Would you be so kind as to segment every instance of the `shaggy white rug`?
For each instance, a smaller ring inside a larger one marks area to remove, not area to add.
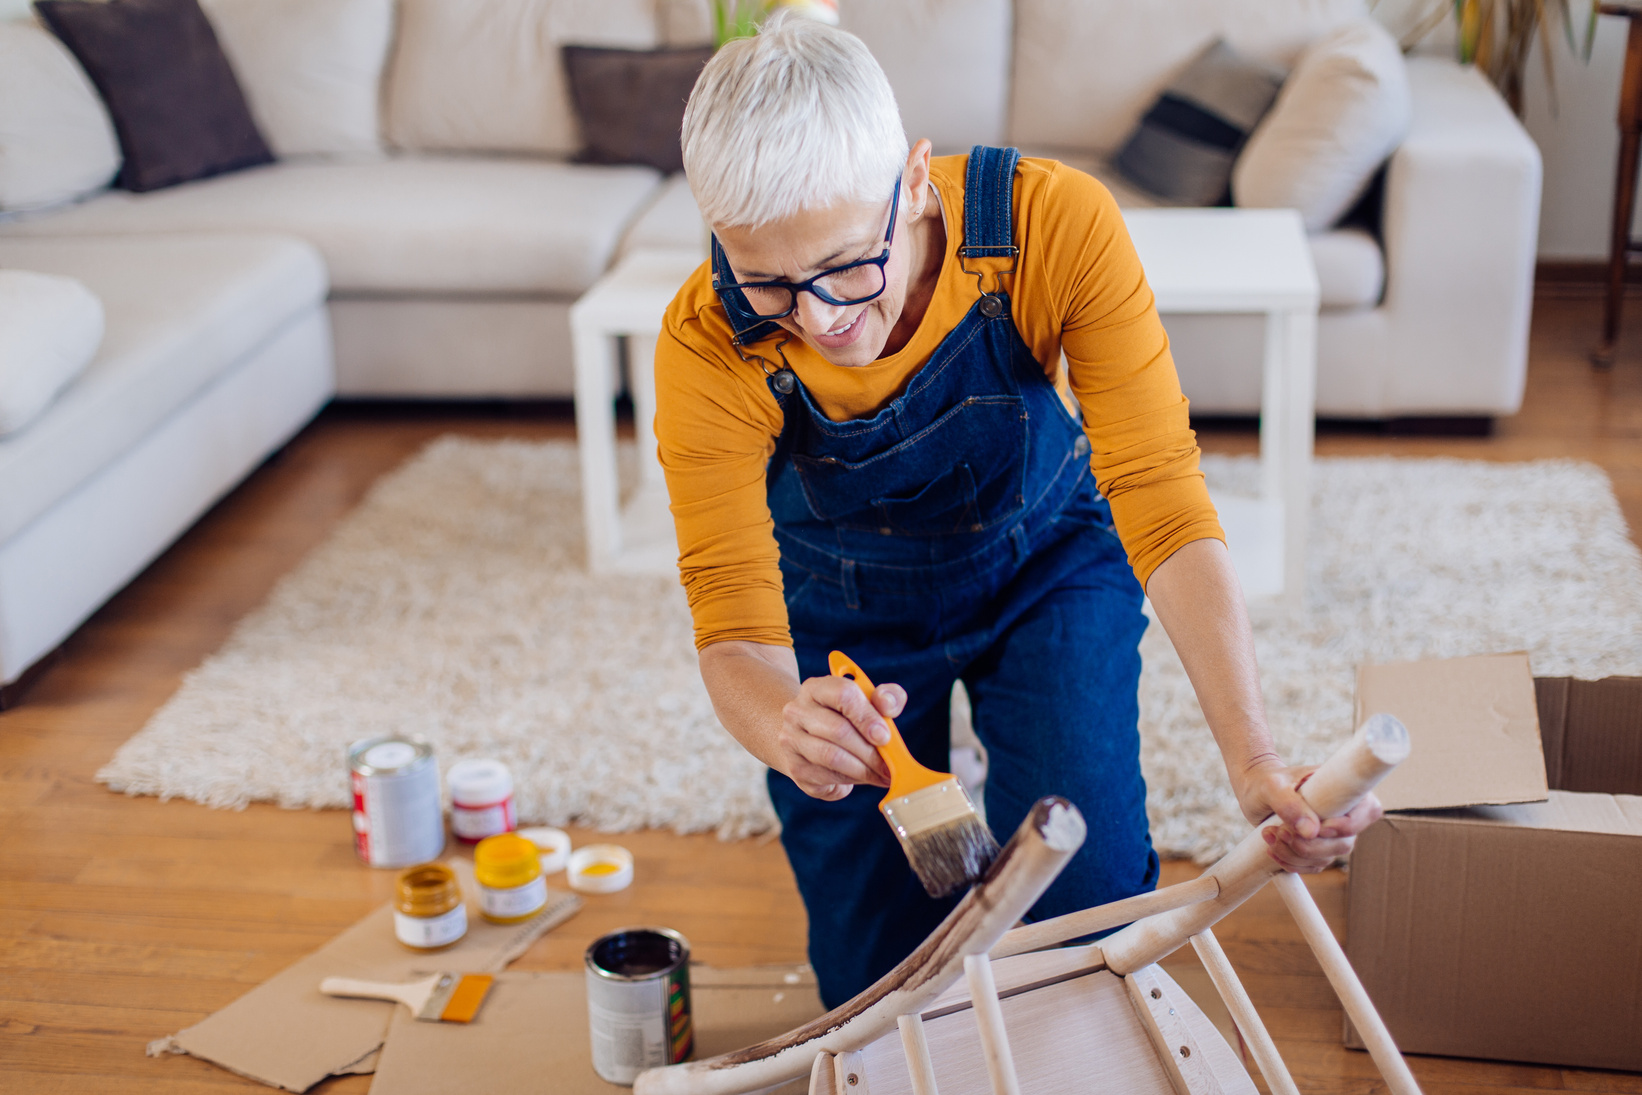
[[[98,775],[112,788],[233,808],[264,800],[290,807],[346,807],[345,748],[350,741],[390,732],[422,735],[434,743],[443,766],[472,755],[501,758],[516,776],[521,821],[622,830],[653,826],[739,837],[773,827],[760,767],[719,727],[697,676],[685,598],[673,578],[592,577],[584,572],[576,455],[572,443],[481,442],[446,437],[382,480],[330,539],[301,564]],[[1295,762],[1319,760],[1351,730],[1353,675],[1358,662],[1528,649],[1538,674],[1590,676],[1642,673],[1642,565],[1602,472],[1564,460],[1500,465],[1449,460],[1324,459],[1317,463],[1308,611],[1299,622],[1256,612],[1258,653],[1278,746]],[[1154,839],[1163,854],[1212,858],[1244,831],[1212,740],[1167,637],[1154,625],[1143,643],[1142,726]],[[1253,484],[1253,459],[1209,457],[1204,463],[1214,486]]]

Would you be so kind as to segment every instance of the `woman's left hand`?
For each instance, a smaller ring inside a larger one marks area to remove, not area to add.
[[[1277,758],[1268,754],[1245,768],[1236,782],[1235,791],[1243,814],[1253,825],[1276,818],[1262,829],[1270,857],[1286,869],[1299,873],[1316,873],[1328,867],[1338,857],[1349,854],[1356,835],[1381,818],[1383,811],[1378,799],[1371,793],[1345,816],[1320,820],[1297,790],[1315,766],[1286,766]]]

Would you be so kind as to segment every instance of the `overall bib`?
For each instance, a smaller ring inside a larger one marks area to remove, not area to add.
[[[975,303],[898,397],[870,419],[831,422],[791,372],[769,378],[785,422],[766,475],[792,636],[801,678],[828,674],[827,652],[842,649],[876,680],[904,685],[910,699],[897,724],[916,759],[939,772],[949,770],[949,697],[955,680],[963,679],[990,765],[983,806],[993,832],[1006,841],[1040,796],[1059,793],[1077,805],[1090,824],[1084,846],[1031,912],[1038,920],[1152,889],[1159,866],[1149,838],[1137,727],[1142,595],[1090,471],[1088,440],[1016,330],[1006,293],[977,290]],[[958,901],[927,897],[877,806],[883,790],[862,785],[838,803],[813,799],[773,770],[768,781],[786,850],[809,915],[809,952],[826,1006],[835,1007],[871,984],[912,951]],[[1018,151],[977,147],[970,155],[965,189],[964,258],[1014,256],[1012,191]]]

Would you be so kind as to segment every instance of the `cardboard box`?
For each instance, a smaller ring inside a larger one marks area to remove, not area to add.
[[[1347,953],[1402,1051],[1583,1067],[1642,1070],[1642,792],[1642,678],[1532,680],[1525,654],[1365,667],[1359,676],[1358,714],[1389,711],[1408,723],[1414,747],[1410,760],[1382,786],[1388,817],[1360,836],[1351,860]],[[1364,1047],[1348,1022],[1346,1045]]]

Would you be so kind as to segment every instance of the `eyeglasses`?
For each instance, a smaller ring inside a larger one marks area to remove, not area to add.
[[[740,283],[720,286],[720,290],[739,289],[750,308],[760,319],[772,320],[786,317],[796,310],[798,292],[810,292],[825,303],[836,306],[856,305],[873,300],[884,292],[887,282],[885,270],[894,236],[902,180],[898,175],[892,197],[883,251],[877,256],[828,269],[809,279],[797,283],[780,280]]]

